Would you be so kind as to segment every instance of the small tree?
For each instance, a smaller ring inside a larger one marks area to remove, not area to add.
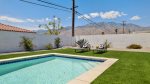
[[[23,46],[26,51],[32,51],[33,50],[33,46],[34,46],[31,39],[23,36],[22,39],[21,43],[20,41],[20,46]]]
[[[59,37],[55,39],[55,46],[56,48],[60,48],[61,39]]]
[[[110,42],[109,43],[107,39],[104,43],[105,47],[106,48],[110,48],[111,47],[111,43]]]
[[[56,18],[55,15],[52,21],[51,21],[47,24],[40,24],[39,26],[40,28],[44,28],[47,29],[47,33],[45,34],[52,35],[59,35],[60,34],[60,30],[64,28],[64,27],[61,26],[61,19],[60,18]]]
[[[51,50],[53,47],[51,43],[50,43],[44,47],[46,47],[46,49]]]

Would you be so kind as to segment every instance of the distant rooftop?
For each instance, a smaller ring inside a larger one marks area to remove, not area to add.
[[[4,24],[0,23],[0,31],[5,31],[18,32],[31,33],[36,33],[30,30],[24,29],[17,27]]]

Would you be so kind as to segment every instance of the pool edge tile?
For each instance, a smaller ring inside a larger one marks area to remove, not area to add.
[[[109,59],[107,60],[103,63],[98,65],[94,68],[82,74],[74,79],[68,82],[70,83],[67,84],[76,84],[78,83],[73,83],[74,81],[77,82],[74,80],[80,80],[88,82],[89,84],[93,81],[99,76],[112,65],[119,59]]]
[[[76,79],[73,80],[66,84],[91,84],[89,82]]]

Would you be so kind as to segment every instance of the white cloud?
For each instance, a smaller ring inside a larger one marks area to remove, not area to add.
[[[124,12],[114,11],[109,11],[107,12],[102,12],[100,13],[100,17],[103,19],[113,19],[123,16],[128,15],[123,13]]]
[[[0,20],[11,22],[19,23],[26,22],[24,20],[16,18],[5,16],[0,16]]]
[[[43,23],[41,22],[45,22],[45,19],[36,19],[36,22]]]
[[[27,19],[28,22],[35,22],[35,20],[31,19]]]
[[[58,20],[58,18],[56,17],[54,17],[54,20]]]
[[[3,21],[5,21],[15,23],[25,23],[29,22],[34,23],[38,22],[41,23],[51,21],[51,19],[49,18],[35,19],[28,18],[26,19],[21,19],[7,16],[0,16],[0,20]]]
[[[51,19],[49,18],[44,18],[40,19],[31,19],[35,21],[33,22],[37,22],[41,23],[51,21]]]
[[[45,18],[46,21],[50,21],[52,19],[48,18]]]
[[[90,15],[86,14],[80,16],[78,16],[78,19],[86,18],[90,19],[91,18]]]
[[[90,13],[90,15],[92,18],[99,17],[101,15],[97,12],[93,13]]]
[[[113,19],[123,16],[124,16],[128,15],[122,12],[116,11],[108,11],[106,12],[102,12],[98,13],[100,12],[95,12],[87,14],[86,14],[79,16],[78,15],[78,19],[84,18],[85,17],[89,19],[99,17],[103,19]]]
[[[122,17],[123,16],[125,16],[128,15],[123,12],[121,12]]]
[[[140,20],[142,18],[139,16],[134,16],[129,19],[131,20]]]

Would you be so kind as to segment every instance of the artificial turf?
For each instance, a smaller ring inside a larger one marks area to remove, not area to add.
[[[95,80],[91,83],[94,84],[150,84],[150,53],[138,52],[134,52],[116,51],[109,51],[105,53],[97,54],[95,54],[91,51],[89,52],[75,53],[73,49],[61,49],[57,50],[50,50],[30,52],[22,53],[18,54],[0,55],[0,59],[5,59],[17,57],[33,55],[39,54],[50,53],[58,53],[73,54],[82,55],[91,56],[100,57],[115,58],[120,59],[108,69],[100,76]]]

